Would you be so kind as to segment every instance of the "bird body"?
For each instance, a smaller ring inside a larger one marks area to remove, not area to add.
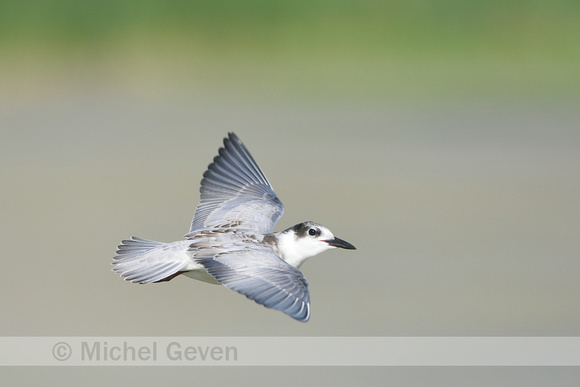
[[[200,201],[185,240],[168,243],[159,242],[135,237],[121,242],[113,262],[113,270],[126,280],[139,283],[151,283],[168,281],[182,274],[194,279],[214,284],[221,284],[269,308],[279,310],[300,321],[307,321],[310,316],[310,296],[307,282],[299,268],[308,258],[333,248],[355,249],[353,245],[335,237],[326,227],[310,221],[301,223],[280,232],[273,232],[274,225],[283,213],[284,208],[265,176],[246,148],[234,133],[230,133],[203,177],[200,190]]]

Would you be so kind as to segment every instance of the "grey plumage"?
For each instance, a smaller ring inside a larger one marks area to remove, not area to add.
[[[334,247],[354,249],[352,245],[336,237],[324,226],[311,222],[305,222],[278,233],[273,232],[275,224],[284,212],[284,208],[269,182],[247,149],[235,134],[230,132],[218,154],[203,175],[200,190],[200,202],[195,211],[189,232],[185,236],[186,240],[164,243],[133,237],[122,242],[113,261],[113,270],[130,282],[149,283],[169,280],[180,274],[211,283],[218,283],[249,298],[264,306],[281,311],[300,321],[307,321],[310,317],[310,296],[306,279],[298,268],[307,258]]]
[[[284,210],[283,205],[273,190],[268,180],[260,169],[247,149],[234,133],[229,133],[229,138],[224,139],[224,147],[219,149],[219,154],[208,167],[207,171],[203,175],[200,190],[200,203],[196,209],[189,232],[186,237],[206,228],[216,227],[224,223],[224,219],[237,224],[236,229],[264,234],[272,232],[275,224],[282,215]]]

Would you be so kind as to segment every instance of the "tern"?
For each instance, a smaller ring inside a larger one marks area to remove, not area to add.
[[[355,250],[354,245],[334,236],[329,229],[315,222],[306,221],[280,232],[274,232],[274,226],[283,213],[284,207],[268,180],[246,147],[234,133],[229,133],[217,155],[202,176],[200,191],[200,202],[195,211],[189,232],[184,236],[185,240],[167,243],[134,237],[121,242],[113,259],[113,271],[121,275],[125,280],[135,283],[156,283],[170,280],[182,274],[191,278],[214,284],[220,284],[268,308],[278,310],[299,321],[306,322],[310,317],[310,295],[307,281],[299,268],[309,258],[330,249],[339,248]]]

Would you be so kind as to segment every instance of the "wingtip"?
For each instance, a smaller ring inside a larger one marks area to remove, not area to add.
[[[302,317],[298,316],[290,316],[292,317],[298,321],[301,322],[305,323],[309,321],[311,313],[310,306],[309,302],[305,304],[306,308],[306,312],[305,316]]]
[[[242,144],[242,143],[238,136],[233,132],[228,132],[227,137],[224,137],[223,142],[223,147],[222,147],[218,149],[218,153],[220,153],[227,148],[229,143],[238,144]]]
[[[233,132],[228,132],[228,137],[223,139],[225,140],[224,141],[228,140],[233,141],[240,143],[241,142],[238,136]]]

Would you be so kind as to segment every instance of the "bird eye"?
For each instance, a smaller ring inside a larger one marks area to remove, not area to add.
[[[308,234],[311,236],[313,236],[317,234],[317,230],[313,228],[312,228],[308,230]]]

